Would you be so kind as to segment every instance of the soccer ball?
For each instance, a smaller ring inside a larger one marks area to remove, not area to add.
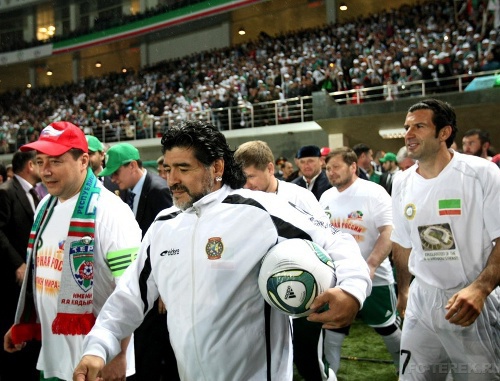
[[[264,257],[261,264],[258,281],[259,289],[267,303],[273,307],[293,317],[300,317],[307,316],[312,312],[309,308],[316,296],[330,288],[336,286],[336,276],[334,263],[324,249],[313,242],[299,238],[285,240],[272,247]]]

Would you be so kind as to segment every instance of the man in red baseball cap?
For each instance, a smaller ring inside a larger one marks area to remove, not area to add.
[[[37,150],[37,157],[36,161],[40,170],[40,175],[50,194],[59,198],[64,201],[72,197],[80,191],[87,174],[87,168],[89,164],[88,145],[84,133],[80,128],[69,122],[54,122],[43,129],[37,141],[21,146],[20,149],[23,153],[30,150]],[[57,165],[52,165],[54,161],[51,157],[58,157]],[[57,167],[57,170],[47,170],[50,169]],[[51,164],[48,166],[42,164]]]
[[[11,353],[21,350],[27,341],[35,339],[43,342],[37,365],[43,379],[71,380],[76,361],[81,357],[83,340],[94,324],[97,313],[114,289],[118,278],[134,257],[141,240],[141,231],[130,208],[116,196],[103,187],[89,166],[88,144],[82,129],[68,122],[54,122],[43,129],[38,140],[20,147],[21,151],[37,150],[35,163],[39,169],[39,174],[49,193],[39,204],[36,211],[28,245],[25,275],[14,324],[4,337],[4,349]],[[122,340],[122,353],[109,363],[102,377],[107,380],[112,374],[124,378],[134,373],[134,361],[133,346],[129,338]],[[31,286],[33,293],[26,292]],[[125,266],[120,265],[125,259]]]

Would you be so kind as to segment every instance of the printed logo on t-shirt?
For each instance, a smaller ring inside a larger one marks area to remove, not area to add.
[[[459,254],[455,244],[455,240],[450,226],[447,222],[443,224],[429,225],[419,226],[418,229],[420,239],[423,251],[423,259],[426,261],[440,261],[459,260]]]
[[[363,212],[358,210],[349,213],[348,216],[349,219],[353,219],[362,220],[363,218]]]
[[[413,220],[415,218],[416,212],[416,206],[412,203],[410,203],[406,205],[404,209],[404,213],[405,217],[409,220]]]
[[[461,215],[462,210],[461,205],[461,200],[459,199],[444,199],[442,200],[438,200],[438,206],[439,214],[440,216],[447,215]]]

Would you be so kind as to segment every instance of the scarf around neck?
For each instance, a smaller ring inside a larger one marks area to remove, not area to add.
[[[52,333],[66,335],[86,335],[95,323],[95,317],[93,313],[94,240],[95,229],[96,206],[102,187],[89,167],[86,178],[77,200],[70,222],[67,238],[64,244],[64,250],[63,265],[57,305],[57,314],[52,324]],[[24,279],[15,317],[15,322],[11,332],[13,344],[17,344],[35,339],[41,340],[41,328],[36,312],[36,299],[34,295],[36,288],[35,270],[36,264],[36,253],[41,243],[40,238],[51,217],[57,202],[57,197],[51,195],[43,204],[33,224],[29,239],[27,253],[27,273]],[[33,293],[28,290],[28,284],[32,285]]]

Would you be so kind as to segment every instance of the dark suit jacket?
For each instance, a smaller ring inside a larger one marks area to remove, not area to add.
[[[135,376],[137,380],[158,380],[163,373],[163,380],[170,380],[174,381],[179,379],[175,357],[172,349],[170,345],[169,336],[166,323],[166,315],[158,313],[158,299],[150,310],[146,315],[142,323],[136,330],[134,334],[135,355],[136,363],[136,374]],[[137,209],[136,218],[144,236],[146,232],[160,211],[173,205],[171,194],[165,180],[159,176],[148,171],[141,192]]]
[[[321,171],[319,175],[316,179],[311,191],[315,196],[319,200],[323,192],[332,187],[328,180],[325,172]],[[305,181],[301,175],[291,182],[307,189],[307,185]]]
[[[394,177],[394,176],[396,173],[397,172],[392,173],[384,172],[381,176],[380,180],[380,184],[389,194],[390,196],[392,193],[392,185]]]
[[[25,263],[26,253],[29,236],[33,222],[34,213],[27,196],[21,184],[15,176],[12,180],[3,183],[0,187],[0,250],[2,261],[0,268],[0,283],[3,290],[5,289],[3,306],[8,301],[9,307],[14,305],[14,311],[8,311],[12,313],[12,320],[14,317],[15,307],[17,304],[20,288],[16,283],[15,272],[18,267]]]
[[[25,262],[27,247],[34,216],[33,210],[26,194],[19,181],[15,178],[0,185],[0,254],[2,262],[0,268],[0,286],[3,291],[2,296],[2,306],[0,310],[0,329],[4,335],[13,323],[21,286],[16,283],[15,270]],[[1,351],[0,356],[0,378],[7,380],[21,380],[32,381],[40,379],[39,372],[35,369],[40,348],[40,342],[31,341],[20,351],[13,354]],[[29,286],[27,292],[32,291]]]
[[[172,198],[166,182],[164,179],[157,175],[148,171],[144,182],[139,201],[136,215],[136,219],[142,231],[143,237],[147,230],[154,220],[157,215],[160,211],[173,205]]]
[[[358,177],[365,180],[369,180],[369,177],[364,170],[358,167]]]

